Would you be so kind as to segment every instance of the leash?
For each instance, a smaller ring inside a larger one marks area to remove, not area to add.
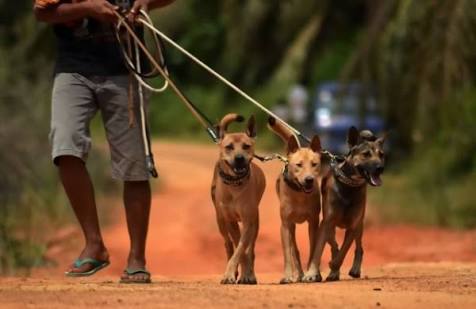
[[[154,178],[158,176],[152,154],[150,144],[150,136],[145,109],[143,88],[156,92],[163,92],[169,85],[197,120],[198,120],[215,143],[218,141],[218,136],[212,123],[180,90],[169,76],[168,71],[165,65],[165,58],[163,54],[163,49],[157,36],[153,35],[162,65],[159,64],[157,59],[154,58],[126,19],[125,12],[121,12],[115,11],[118,20],[114,33],[125,60],[126,65],[139,84],[138,89],[140,109],[141,125],[141,131],[144,144],[145,157],[147,169]],[[152,72],[144,74],[141,69],[140,51],[147,57],[154,68]],[[155,88],[149,85],[144,79],[157,76],[161,74],[165,81],[163,86],[159,88]],[[129,50],[127,50],[121,37],[121,29],[125,29],[127,34],[127,42],[129,42]],[[132,38],[135,56],[135,65],[130,52],[130,42]],[[149,16],[142,11],[140,12],[150,20]]]
[[[120,37],[120,32],[121,28],[125,29],[130,37],[134,40],[134,43],[149,60],[158,72],[165,80],[167,84],[177,95],[193,115],[206,130],[215,143],[218,141],[218,137],[211,121],[207,118],[205,114],[198,109],[180,90],[164,69],[152,55],[145,45],[140,39],[125,17],[125,13],[116,11],[116,15],[118,18],[118,22],[116,28],[116,36],[120,45],[124,44],[123,43]],[[141,9],[140,13],[146,15]],[[128,65],[130,65],[129,61],[125,60]],[[121,50],[125,51],[122,47]],[[136,54],[140,56],[140,53]],[[130,69],[135,66],[131,66]]]
[[[130,25],[125,16],[126,12],[115,12],[118,18],[118,22],[114,32],[125,60],[126,65],[139,84],[139,91],[142,131],[145,148],[147,168],[153,177],[157,177],[157,173],[154,165],[153,156],[150,150],[150,136],[147,125],[144,107],[143,92],[143,87],[156,93],[163,92],[169,85],[172,89],[203,127],[215,144],[219,140],[218,135],[212,122],[177,86],[171,78],[165,63],[165,58],[163,52],[164,48],[160,38],[162,37],[182,52],[226,84],[266,112],[280,121],[293,132],[309,143],[309,139],[259,103],[205,64],[162,33],[153,26],[150,18],[142,9],[140,13],[143,17],[139,18],[138,21],[155,33],[161,36],[153,35],[154,42],[159,53],[159,60],[155,59],[135,32],[133,26]],[[140,50],[148,58],[154,69],[158,74],[144,74],[140,67]],[[131,38],[134,42],[134,50],[136,57],[135,65],[121,38],[121,28],[126,30],[129,45]],[[164,82],[163,86],[159,88],[154,88],[143,79],[158,76],[159,73],[164,78]],[[287,159],[279,154],[275,154],[268,156],[262,156],[255,154],[254,157],[262,162],[266,162],[277,159],[287,164]]]
[[[144,11],[140,10],[137,22],[141,24],[155,34],[170,44],[194,62],[246,99],[264,112],[278,120],[299,138],[310,144],[310,139],[299,131],[290,125],[256,100],[207,65],[160,31],[154,26],[148,14]],[[208,134],[216,141],[216,132],[215,132],[209,128],[211,123],[203,123],[204,117],[203,113],[199,112],[196,106],[191,107],[190,101],[180,91],[162,68],[157,68],[158,71],[164,78],[179,97],[189,108],[195,116],[202,124],[206,129]],[[119,21],[118,26],[124,25],[128,32],[133,37],[135,41],[139,41],[132,29],[125,17],[123,13],[116,12]],[[142,42],[135,42],[141,47],[142,51],[155,67],[157,64]]]

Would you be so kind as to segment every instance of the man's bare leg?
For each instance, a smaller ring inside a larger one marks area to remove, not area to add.
[[[123,196],[126,213],[127,222],[130,240],[130,250],[127,268],[130,270],[145,269],[146,260],[145,257],[146,242],[149,220],[151,201],[151,193],[149,181],[126,181],[124,184],[124,189]],[[131,276],[123,275],[127,277],[127,278],[140,281],[148,279],[148,275],[143,273],[139,273]]]
[[[99,225],[96,205],[94,191],[89,174],[83,161],[77,157],[71,156],[60,156],[58,160],[59,173],[63,186],[76,216],[80,224],[85,240],[85,246],[78,259],[91,258],[101,261],[108,261],[109,257],[108,253],[104,245]],[[94,267],[90,264],[85,264],[78,268],[73,267],[68,271],[73,272],[85,272],[90,270]]]

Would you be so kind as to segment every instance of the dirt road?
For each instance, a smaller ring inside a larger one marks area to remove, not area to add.
[[[93,307],[106,305],[124,307],[138,306],[155,308],[160,307],[335,307],[339,306],[367,308],[371,306],[394,307],[459,307],[476,308],[476,231],[459,232],[433,228],[420,228],[409,226],[381,226],[370,208],[364,236],[363,280],[352,280],[346,275],[351,258],[347,258],[343,268],[342,281],[334,283],[304,284],[282,286],[277,284],[282,267],[282,256],[279,235],[279,222],[278,206],[274,191],[274,181],[282,166],[276,162],[262,165],[267,177],[268,186],[261,205],[261,227],[256,249],[256,269],[260,286],[222,286],[218,283],[225,264],[225,255],[223,243],[218,233],[209,194],[209,186],[217,149],[198,145],[155,142],[155,153],[161,175],[160,180],[154,182],[153,206],[148,244],[148,267],[154,275],[154,284],[147,286],[125,286],[116,284],[117,279],[124,267],[128,249],[128,238],[121,205],[116,206],[117,218],[105,231],[105,240],[111,255],[111,266],[92,278],[77,280],[66,279],[60,274],[74,258],[80,248],[77,241],[52,248],[49,256],[58,262],[58,267],[36,270],[31,278],[0,278],[0,306],[24,308]],[[298,227],[298,241],[304,261],[308,255],[306,235],[307,227]],[[329,256],[327,251],[322,264],[327,265]],[[325,265],[322,274],[328,274]]]

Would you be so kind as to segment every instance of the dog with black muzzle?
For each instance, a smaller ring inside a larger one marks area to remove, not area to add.
[[[257,280],[254,271],[254,249],[259,227],[259,204],[265,189],[265,176],[261,169],[252,162],[254,155],[256,132],[255,118],[251,115],[245,133],[227,133],[227,128],[231,122],[243,122],[244,118],[236,114],[228,114],[221,121],[218,128],[220,155],[215,167],[211,190],[212,199],[216,210],[216,216],[219,230],[224,239],[226,252],[228,261],[223,279],[221,280],[221,284],[256,284]],[[240,265],[240,276],[238,280],[238,265]],[[243,224],[240,232],[239,222]]]
[[[303,271],[295,235],[296,225],[307,221],[310,249],[309,265],[315,246],[319,224],[319,215],[321,207],[320,198],[321,198],[320,187],[322,166],[321,157],[321,145],[319,137],[316,134],[311,141],[310,147],[300,147],[296,138],[289,129],[272,117],[269,117],[268,124],[269,129],[278,135],[287,145],[287,162],[282,172],[279,176],[276,183],[276,189],[280,203],[281,229],[281,239],[284,257],[284,275],[280,282],[282,284],[298,282],[302,281],[303,275]],[[337,244],[333,238],[334,242],[330,242],[333,255],[337,254]],[[313,278],[317,281],[321,281],[321,278]]]
[[[354,241],[356,245],[353,263],[349,275],[354,278],[359,278],[361,274],[361,267],[363,255],[362,241],[364,216],[365,212],[367,185],[378,186],[382,184],[381,178],[384,168],[385,157],[383,147],[385,137],[377,138],[372,132],[365,130],[360,132],[354,127],[350,127],[347,140],[350,151],[341,163],[331,159],[331,168],[328,173],[323,179],[321,187],[322,198],[323,216],[319,229],[318,238],[310,267],[304,278],[311,280],[316,277],[320,277],[319,267],[325,243],[330,237],[335,237],[335,231],[336,227],[345,229],[344,241],[337,254],[332,259],[329,265],[331,270],[325,281],[338,281],[340,276],[340,268],[349,249]]]

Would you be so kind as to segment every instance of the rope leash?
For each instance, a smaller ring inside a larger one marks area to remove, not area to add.
[[[160,74],[167,81],[168,85],[176,94],[181,100],[189,110],[192,114],[200,123],[206,130],[215,143],[219,140],[211,121],[182,93],[175,83],[170,77],[165,70],[165,69],[160,66],[155,58],[151,54],[144,44],[140,39],[126,19],[123,13],[116,12],[116,16],[118,17],[118,23],[116,29],[116,34],[120,44],[122,44],[119,33],[122,26],[124,27],[128,33],[132,38],[140,49],[149,60],[150,62]],[[142,9],[139,14],[146,14]]]
[[[152,36],[159,52],[161,66],[137,35],[132,27],[127,20],[124,12],[116,12],[118,20],[115,30],[116,37],[123,53],[125,61],[131,72],[139,84],[140,107],[143,139],[144,139],[147,166],[152,175],[157,175],[154,165],[153,158],[150,149],[150,138],[148,132],[146,123],[143,98],[143,87],[153,92],[163,92],[169,85],[193,115],[205,129],[214,142],[218,143],[218,137],[212,122],[185,96],[170,77],[166,66],[159,37],[165,40],[194,62],[267,114],[278,120],[296,136],[298,141],[300,138],[310,144],[310,139],[250,96],[238,87],[204,63],[156,28],[155,28],[149,15],[141,9],[137,21],[154,34]],[[144,79],[154,77],[153,73],[143,74],[140,68],[140,50],[147,57],[154,68],[164,79],[163,87],[155,88],[148,84]],[[133,39],[136,57],[136,61],[135,65],[123,45],[120,36],[121,28],[125,28],[128,34],[128,40]],[[263,162],[267,162],[277,159],[288,165],[288,160],[284,156],[277,154],[273,154],[268,156],[255,155],[255,158]],[[332,154],[326,151],[332,158],[336,158]]]
[[[267,114],[273,117],[279,121],[298,137],[304,140],[308,143],[310,143],[310,139],[304,135],[270,110],[254,99],[234,84],[211,68],[199,59],[178,44],[156,28],[153,25],[149,16],[145,11],[141,10],[140,13],[141,16],[136,20],[159,36],[193,61],[236,92]]]

